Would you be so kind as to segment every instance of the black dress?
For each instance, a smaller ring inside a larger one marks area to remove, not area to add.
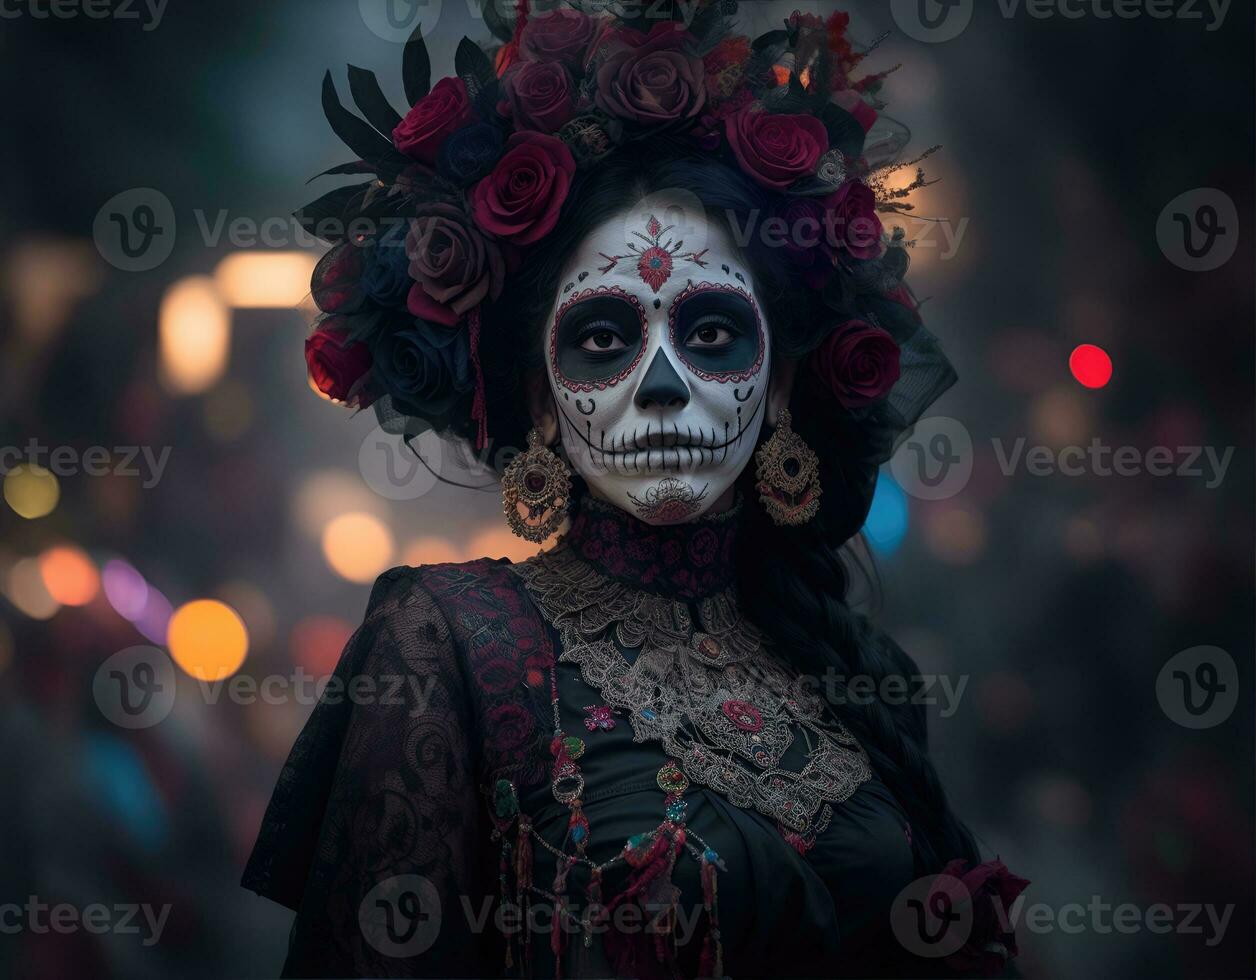
[[[738,521],[736,512],[674,527],[647,526],[618,509],[586,500],[558,549],[518,566],[492,561],[392,570],[376,584],[363,626],[351,641],[336,672],[375,694],[318,706],[284,767],[243,883],[297,910],[285,975],[844,976],[893,975],[911,967],[889,929],[891,901],[915,874],[907,819],[856,743],[808,685],[777,659],[766,639],[738,613],[732,579]]]

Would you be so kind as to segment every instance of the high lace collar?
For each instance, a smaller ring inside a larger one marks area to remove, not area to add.
[[[612,505],[587,495],[577,502],[578,509],[563,540],[574,552],[605,576],[643,590],[683,600],[703,598],[733,587],[735,577],[736,540],[742,509],[740,497],[730,510],[687,523],[661,526],[650,525]]]

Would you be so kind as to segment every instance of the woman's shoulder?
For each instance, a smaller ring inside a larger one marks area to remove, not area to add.
[[[507,559],[485,559],[462,562],[394,567],[382,573],[376,580],[368,603],[367,618],[403,613],[409,608],[433,605],[440,611],[456,614],[464,607],[490,608],[494,606],[514,607],[524,590],[523,582],[511,571],[515,566]]]

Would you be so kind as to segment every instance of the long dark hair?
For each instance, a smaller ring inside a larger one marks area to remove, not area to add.
[[[896,432],[876,409],[856,416],[844,410],[811,374],[801,370],[790,401],[794,428],[818,454],[824,491],[820,513],[802,529],[775,527],[758,504],[749,470],[740,477],[748,503],[738,576],[742,608],[801,673],[822,680],[821,688],[870,756],[874,768],[908,815],[919,872],[933,872],[952,858],[978,860],[974,838],[952,810],[927,750],[924,706],[847,695],[846,679],[869,677],[879,692],[888,677],[912,678],[918,673],[913,659],[846,602],[852,571],[841,550],[858,532],[867,516],[879,464],[888,456]],[[675,188],[696,195],[714,220],[737,220],[742,230],[772,214],[781,200],[684,141],[655,138],[648,144],[629,144],[580,177],[565,205],[559,226],[541,247],[529,253],[506,292],[486,313],[483,344],[490,438],[495,447],[523,446],[530,423],[525,394],[527,373],[543,370],[542,326],[558,289],[564,262],[598,224],[632,207],[649,193]],[[853,289],[819,294],[801,287],[784,251],[753,234],[744,250],[766,309],[775,354],[798,358],[813,348],[842,319],[874,316],[879,297]],[[771,566],[748,557],[774,554]]]

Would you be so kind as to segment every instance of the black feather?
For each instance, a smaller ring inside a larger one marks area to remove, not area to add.
[[[431,66],[430,59],[422,33],[421,25],[416,25],[415,29],[405,46],[403,53],[403,81],[406,97],[411,107],[429,93],[431,85]]]
[[[334,244],[344,239],[347,225],[346,215],[353,213],[360,205],[371,182],[343,186],[334,190],[299,209],[294,216],[306,232],[330,244]]]
[[[401,121],[401,117],[383,94],[375,73],[349,65],[348,70],[350,89],[354,102],[370,124],[385,136],[390,136],[393,130]]]
[[[340,101],[330,72],[326,73],[323,84],[322,99],[323,110],[333,130],[340,139],[364,160],[374,163],[384,160],[395,153],[391,142],[362,120],[344,108]]]

